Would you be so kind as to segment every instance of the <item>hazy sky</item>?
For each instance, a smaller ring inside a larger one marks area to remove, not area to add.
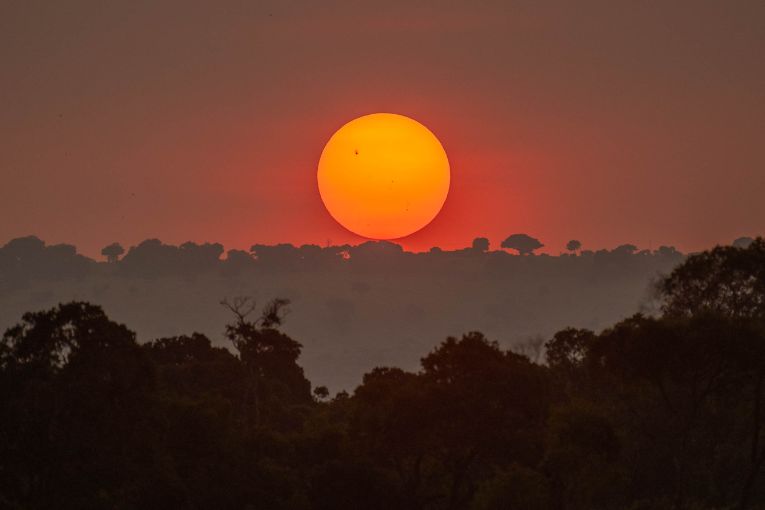
[[[495,244],[512,232],[538,235],[554,253],[572,236],[590,247],[608,247],[628,241],[643,247],[673,244],[688,251],[765,231],[765,11],[764,1],[435,1],[368,2],[348,1],[10,1],[0,3],[0,241],[33,233],[50,242],[71,242],[91,256],[112,240],[128,245],[153,236],[168,242],[219,241],[230,247],[248,248],[253,242],[337,243],[361,240],[335,223],[322,207],[316,184],[316,165],[324,144],[336,128],[358,115],[384,111],[408,115],[427,125],[443,141],[452,165],[452,188],[442,213],[428,228],[400,242],[410,249],[465,246],[477,235],[489,236]]]

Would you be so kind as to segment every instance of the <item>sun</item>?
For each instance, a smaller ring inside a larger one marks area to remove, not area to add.
[[[389,113],[376,113],[354,119],[337,130],[327,143],[320,157],[317,176],[320,195],[330,215],[348,230],[364,237],[375,239],[393,239],[407,236],[425,227],[436,217],[445,202],[450,186],[450,166],[445,150],[434,134],[422,124],[406,116]]]

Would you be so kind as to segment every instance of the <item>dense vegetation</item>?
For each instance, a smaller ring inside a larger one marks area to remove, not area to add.
[[[250,296],[262,303],[276,296],[291,300],[291,316],[282,330],[303,344],[300,363],[312,383],[350,391],[361,381],[363,374],[380,364],[416,371],[420,359],[438,340],[477,328],[506,347],[530,341],[541,343],[562,328],[574,326],[598,331],[639,310],[649,294],[649,283],[659,274],[667,274],[683,260],[683,254],[667,246],[645,251],[627,243],[612,249],[588,250],[573,240],[566,254],[532,254],[540,242],[530,237],[514,235],[492,249],[487,238],[477,238],[466,248],[413,253],[392,242],[366,242],[356,246],[275,245],[254,244],[249,251],[228,250],[216,243],[170,245],[151,239],[125,249],[115,243],[104,248],[104,261],[98,262],[78,254],[73,245],[49,245],[34,237],[13,239],[0,248],[0,335],[27,311],[47,309],[73,300],[98,303],[112,320],[130,325],[140,343],[195,331],[209,337],[215,347],[231,346],[220,334],[232,315],[217,303],[224,297]]]
[[[661,312],[653,316],[635,315],[600,333],[577,329],[562,330],[547,342],[545,363],[503,349],[477,332],[445,340],[422,359],[419,372],[377,367],[352,394],[341,393],[331,398],[323,386],[312,389],[298,363],[301,345],[280,331],[285,301],[272,301],[258,317],[247,299],[225,303],[233,317],[225,333],[232,350],[214,347],[203,334],[165,338],[139,345],[130,329],[109,319],[99,307],[81,302],[62,304],[50,310],[27,314],[4,334],[0,348],[0,506],[7,508],[214,508],[307,509],[552,509],[765,509],[765,408],[765,241],[758,239],[746,248],[722,247],[690,257],[657,286]]]

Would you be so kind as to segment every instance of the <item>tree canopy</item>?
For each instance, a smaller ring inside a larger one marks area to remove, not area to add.
[[[692,256],[657,285],[661,313],[628,317],[601,332],[575,328],[562,329],[546,342],[544,361],[535,361],[477,332],[446,338],[423,356],[417,370],[381,366],[370,370],[352,394],[311,387],[300,366],[301,344],[281,330],[288,301],[277,299],[258,309],[249,298],[223,302],[233,314],[224,334],[226,348],[197,333],[161,338],[140,345],[129,328],[110,319],[99,306],[78,301],[26,314],[0,340],[0,503],[2,508],[200,508],[474,510],[499,509],[552,510],[709,510],[765,508],[765,416],[762,410],[765,387],[765,323],[763,315],[763,240],[758,238],[746,247],[723,247]]]
[[[501,243],[501,247],[504,248],[516,250],[521,255],[532,255],[535,250],[544,246],[539,240],[526,234],[512,234]]]

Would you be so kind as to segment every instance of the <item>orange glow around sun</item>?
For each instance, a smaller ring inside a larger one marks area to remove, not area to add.
[[[321,155],[318,167],[318,184],[321,197],[331,216],[347,229],[359,235],[374,239],[393,239],[403,237],[418,231],[432,221],[442,208],[450,186],[450,166],[444,149],[433,133],[417,121],[401,115],[386,113],[375,113],[358,118],[341,127],[328,141]]]

